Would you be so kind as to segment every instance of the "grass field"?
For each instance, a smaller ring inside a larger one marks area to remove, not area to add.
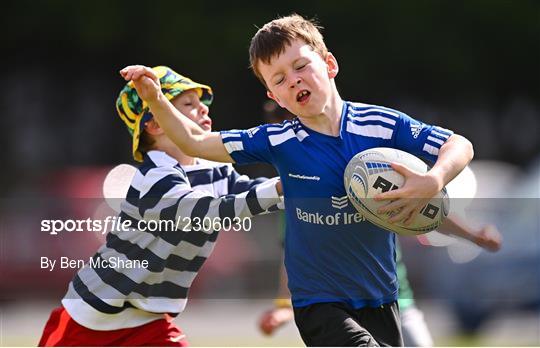
[[[190,300],[186,310],[176,321],[187,334],[189,342],[194,346],[267,346],[286,347],[304,346],[293,323],[288,324],[273,337],[269,338],[260,334],[256,326],[258,317],[272,301],[234,300]],[[435,340],[437,346],[540,346],[540,313],[509,313],[506,317],[495,318],[486,324],[478,336],[465,336],[457,334],[455,321],[447,312],[445,307],[435,303],[421,303],[422,307]],[[0,346],[36,346],[50,310],[57,304],[44,302],[4,304],[0,309]]]

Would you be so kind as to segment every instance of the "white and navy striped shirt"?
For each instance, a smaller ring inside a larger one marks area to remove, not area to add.
[[[188,231],[176,230],[162,230],[154,232],[137,230],[112,230],[107,235],[106,242],[92,258],[96,260],[116,258],[122,260],[147,260],[149,268],[98,268],[88,264],[79,270],[70,284],[62,303],[72,318],[81,325],[96,330],[112,330],[139,326],[154,320],[163,318],[165,313],[175,316],[184,310],[186,304],[188,291],[200,268],[212,251],[219,231],[204,229],[197,231],[193,229]],[[120,217],[124,220],[131,220],[134,227],[138,221],[176,220],[188,217],[187,221],[197,217],[201,218],[248,217],[273,210],[280,201],[275,187],[276,179],[262,179],[252,180],[237,173],[230,164],[200,161],[196,165],[181,167],[175,159],[160,151],[150,151],[145,156],[144,161],[135,174],[126,198],[122,203]]]

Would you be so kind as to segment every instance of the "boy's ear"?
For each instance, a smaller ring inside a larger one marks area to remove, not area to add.
[[[281,103],[279,99],[273,95],[273,93],[267,90],[267,94],[268,98],[269,98],[275,101],[280,107],[284,108],[284,107]]]
[[[163,129],[161,128],[156,120],[152,118],[152,119],[144,123],[144,128],[146,132],[152,135],[159,135],[164,133]]]
[[[337,60],[333,55],[332,53],[328,52],[328,53],[325,60],[327,65],[327,70],[329,78],[335,78],[339,72],[339,68]]]

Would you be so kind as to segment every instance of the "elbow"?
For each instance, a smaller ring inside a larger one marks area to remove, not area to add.
[[[455,141],[461,145],[461,151],[468,164],[473,158],[474,156],[474,148],[472,143],[466,138],[460,135],[455,134],[451,137],[454,138],[455,136]]]
[[[465,138],[463,138],[465,142],[466,151],[468,158],[467,156],[468,162],[467,160],[468,164],[474,157],[474,148],[472,142]]]

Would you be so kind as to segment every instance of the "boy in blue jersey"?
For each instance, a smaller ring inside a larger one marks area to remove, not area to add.
[[[276,124],[264,125],[247,130],[226,131],[219,133],[204,133],[174,108],[160,92],[159,81],[151,69],[143,66],[128,66],[120,72],[124,79],[133,81],[138,93],[146,102],[168,136],[187,154],[218,161],[239,163],[264,162],[274,165],[281,177],[285,199],[287,230],[285,240],[285,262],[296,322],[304,342],[310,346],[402,346],[397,303],[398,286],[395,256],[395,235],[379,228],[368,222],[348,204],[343,183],[343,172],[349,160],[358,152],[375,147],[391,147],[401,149],[434,163],[430,171],[424,174],[414,172],[403,166],[394,164],[393,168],[405,176],[406,181],[402,188],[380,194],[377,198],[391,201],[380,211],[398,211],[392,221],[412,221],[421,208],[466,166],[473,157],[472,145],[468,140],[448,130],[419,122],[401,112],[384,107],[344,101],[340,97],[334,80],[339,70],[337,60],[327,49],[317,26],[296,14],[268,22],[253,37],[250,48],[250,59],[253,70],[267,89],[268,96],[297,116],[294,120]]]
[[[398,304],[404,345],[408,347],[433,347],[433,340],[421,310],[416,307],[412,289],[409,285],[406,266],[401,256],[399,240],[396,240],[396,253],[397,273],[399,284]],[[495,225],[485,225],[480,229],[476,229],[466,224],[454,214],[450,214],[436,231],[446,234],[455,236],[469,241],[488,251],[495,252],[500,249],[502,238]],[[285,269],[281,264],[279,275],[279,282],[277,294],[273,307],[265,311],[260,317],[258,323],[260,331],[266,335],[271,336],[281,327],[294,319],[294,314],[287,285],[287,277]],[[295,117],[285,109],[281,108],[272,100],[267,100],[263,106],[266,121],[270,123],[280,123],[286,120],[291,120]],[[283,234],[280,239],[283,243]]]

